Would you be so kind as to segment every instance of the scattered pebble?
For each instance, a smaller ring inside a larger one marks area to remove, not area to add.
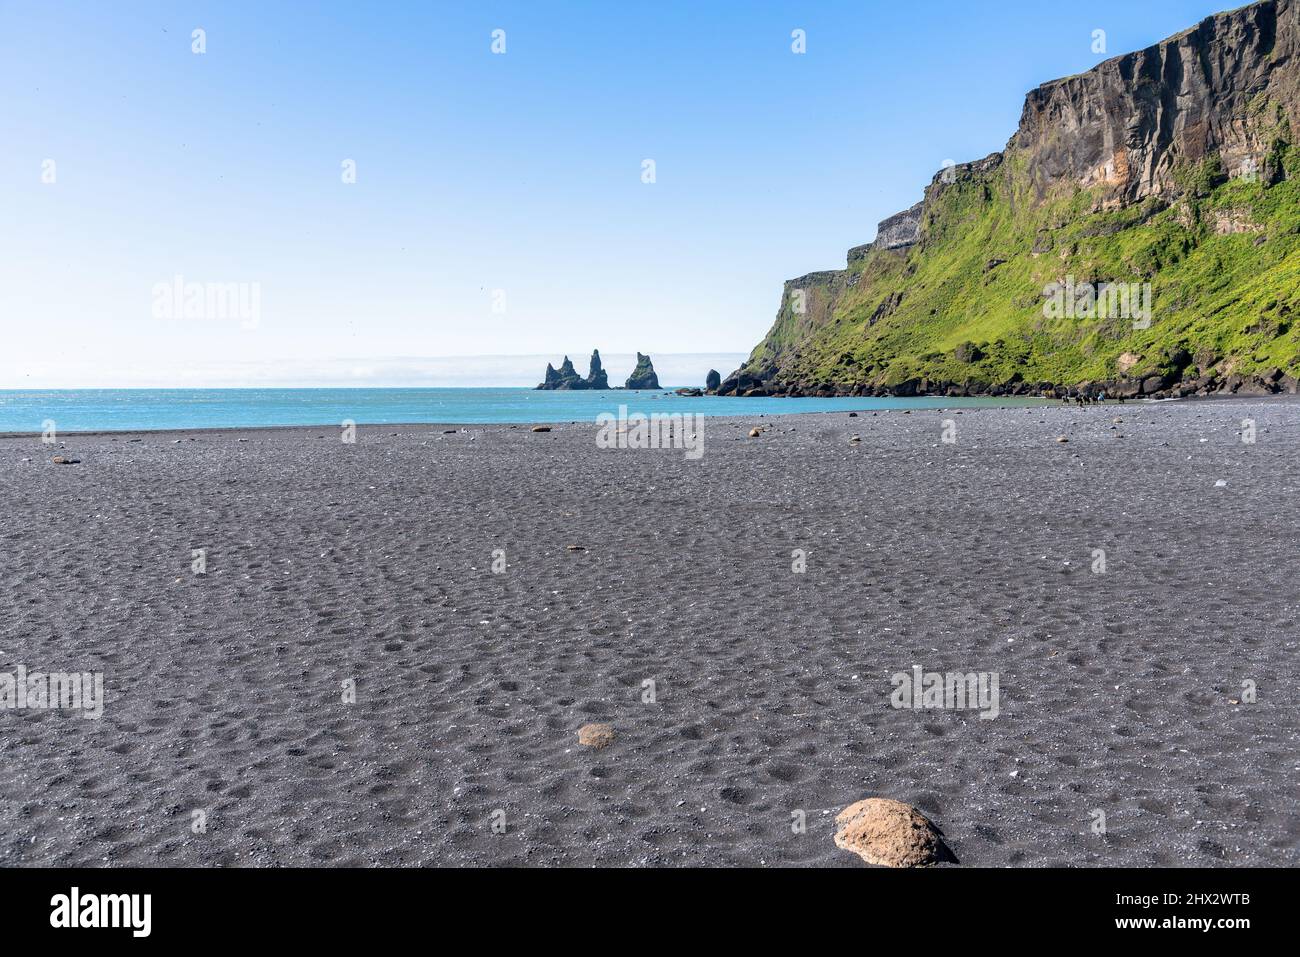
[[[578,729],[578,740],[580,745],[591,747],[598,750],[606,747],[613,743],[615,736],[612,725],[605,723],[590,723]]]
[[[835,844],[840,848],[854,852],[869,864],[895,868],[927,866],[942,862],[956,863],[956,858],[944,842],[942,832],[914,807],[891,799],[873,798],[854,803],[836,816]]]

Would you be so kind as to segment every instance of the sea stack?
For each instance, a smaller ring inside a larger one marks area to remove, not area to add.
[[[577,373],[569,357],[565,356],[561,367],[558,373],[560,382],[557,388],[562,389],[580,389],[585,388],[585,381]]]
[[[558,372],[548,363],[544,381],[535,388],[541,390],[583,390],[588,388],[587,381],[577,374],[569,357],[565,356]]]
[[[545,372],[544,381],[535,388],[538,390],[553,390],[558,388],[559,380],[559,374],[554,368],[552,364],[548,363]]]
[[[705,386],[706,390],[711,393],[716,393],[721,383],[721,378],[719,373],[712,369],[707,373]]]
[[[626,381],[625,388],[631,390],[641,389],[646,390],[658,390],[660,387],[656,372],[649,356],[637,352],[637,364],[631,375]]]
[[[589,374],[586,381],[588,389],[597,390],[605,390],[609,389],[607,372],[603,369],[598,349],[593,351],[590,362]]]
[[[541,390],[609,390],[607,373],[603,368],[598,350],[593,350],[588,377],[584,379],[576,371],[569,357],[565,356],[559,371],[555,369],[548,362],[544,381],[535,388]]]

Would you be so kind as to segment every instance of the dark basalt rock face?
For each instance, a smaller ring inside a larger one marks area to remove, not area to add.
[[[710,392],[716,392],[721,384],[721,376],[716,370],[710,369],[706,377],[706,390]]]
[[[588,382],[576,373],[569,356],[565,356],[562,365],[558,371],[548,364],[544,381],[535,388],[541,390],[584,390],[588,388]]]
[[[603,369],[598,349],[593,351],[590,362],[589,374],[586,381],[588,390],[608,390],[609,386],[607,372]]]
[[[751,374],[741,370],[729,377],[721,383],[717,391],[718,395],[751,396],[764,396],[776,394],[783,394],[775,384],[768,386],[767,381],[772,377],[770,371],[768,375],[761,374]],[[801,392],[792,394],[805,394]]]
[[[873,248],[890,250],[903,248],[913,245],[918,241],[920,233],[920,221],[924,202],[919,202],[909,209],[894,215],[878,223],[877,239],[871,244]]]
[[[548,363],[544,381],[535,388],[539,390],[610,390],[607,373],[603,368],[598,350],[594,350],[591,357],[588,377],[584,379],[577,373],[569,357],[565,356],[561,367],[558,371]]]
[[[921,216],[925,202],[921,202],[908,209],[887,218],[879,223],[877,229],[877,237],[873,242],[851,248],[846,255],[849,266],[861,260],[874,250],[893,250],[906,249],[918,243],[921,232]],[[825,276],[825,274],[812,274],[805,278],[815,281]],[[802,280],[794,280],[795,284]]]
[[[1262,141],[1264,126],[1243,122],[1253,103],[1271,102],[1282,107],[1294,129],[1300,121],[1300,81],[1295,70],[1278,68],[1300,54],[1300,37],[1291,0],[1277,0],[1210,17],[1193,28],[1140,51],[1116,57],[1083,74],[1047,83],[1027,94],[1018,131],[1007,148],[1028,154],[1032,181],[1041,198],[1063,182],[1085,186],[1105,186],[1105,207],[1128,206],[1150,196],[1170,194],[1177,188],[1175,170],[1216,154],[1230,175],[1256,156],[1267,156],[1271,143]],[[1267,177],[1277,171],[1260,170]]]
[[[565,356],[563,363],[558,373],[559,383],[556,388],[562,390],[580,390],[586,388],[586,382],[576,372],[569,357]]]
[[[543,382],[534,388],[538,390],[553,390],[559,387],[559,374],[549,362],[548,362]]]
[[[649,356],[637,352],[637,364],[633,372],[626,381],[625,388],[633,390],[637,389],[656,390],[660,388],[657,376]]]
[[[1073,384],[1045,382],[1016,382],[1001,384],[973,381],[957,383],[926,379],[912,379],[890,386],[859,384],[848,389],[828,383],[783,382],[742,374],[734,375],[723,382],[716,394],[737,396],[818,397],[852,396],[905,398],[923,396],[972,397],[1039,397],[1054,398],[1104,395],[1110,398],[1179,398],[1191,396],[1262,396],[1282,394],[1300,395],[1300,380],[1277,369],[1264,376],[1220,376],[1214,373],[1198,377],[1191,368],[1184,373],[1173,371],[1136,379],[1118,378]]]

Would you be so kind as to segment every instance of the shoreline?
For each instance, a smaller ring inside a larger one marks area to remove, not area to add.
[[[939,411],[951,408],[967,413],[1013,409],[1052,408],[1120,409],[1173,404],[1217,404],[1236,401],[1276,404],[1300,401],[1300,396],[1288,393],[1258,396],[1244,396],[1229,394],[1196,395],[1181,397],[1128,399],[1122,404],[1113,399],[1083,407],[1065,406],[1060,399],[1044,399],[1034,402],[1031,397],[984,397],[921,396],[898,398],[899,402],[919,401],[934,402],[949,398],[981,398],[991,404],[972,406],[925,406],[914,409],[898,406],[827,411],[757,412],[748,415],[731,413],[705,415],[705,420],[781,418],[845,415],[850,412],[869,414]],[[291,424],[212,426],[148,429],[128,429],[58,430],[57,436],[83,438],[164,435],[215,435],[238,432],[266,433],[276,431],[297,432],[322,429],[340,429],[341,423],[332,422],[325,424]],[[481,429],[485,428],[526,429],[536,425],[560,426],[585,424],[596,425],[593,419],[550,419],[512,422],[421,421],[417,422],[355,422],[357,429]],[[28,439],[42,435],[38,428],[28,431],[0,431],[0,439]],[[1017,399],[1016,404],[994,405],[999,399]],[[691,414],[691,410],[675,410],[673,414]]]

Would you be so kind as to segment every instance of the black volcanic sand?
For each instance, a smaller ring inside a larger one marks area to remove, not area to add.
[[[103,670],[108,698],[100,722],[57,711],[0,711],[0,865],[866,865],[832,843],[834,813],[868,795],[911,802],[941,826],[962,865],[1300,865],[1300,594],[1295,557],[1300,538],[1300,402],[1282,399],[1071,408],[861,413],[708,420],[702,461],[676,451],[598,450],[591,422],[534,434],[527,426],[372,426],[346,446],[337,428],[69,436],[52,449],[35,436],[0,438],[0,670]],[[998,672],[1002,713],[893,710],[890,675],[911,669]],[[576,729],[594,720],[613,723],[618,740],[600,752],[578,746]],[[207,548],[208,575],[191,575],[191,548]],[[1240,442],[1241,419],[1258,420],[1257,444]],[[791,573],[793,549],[807,550],[807,573]],[[940,443],[943,419],[957,423],[957,444]],[[207,811],[207,833],[191,833],[193,810]],[[1107,572],[1092,572],[1093,548],[1107,550]],[[1239,703],[1246,679],[1258,684],[1256,703]],[[357,703],[342,703],[344,680],[356,679]],[[1107,834],[1092,834],[1093,810],[1105,811]],[[509,560],[504,575],[490,570],[496,548]],[[794,811],[806,811],[807,833],[792,831]],[[647,678],[658,700],[642,703]]]

